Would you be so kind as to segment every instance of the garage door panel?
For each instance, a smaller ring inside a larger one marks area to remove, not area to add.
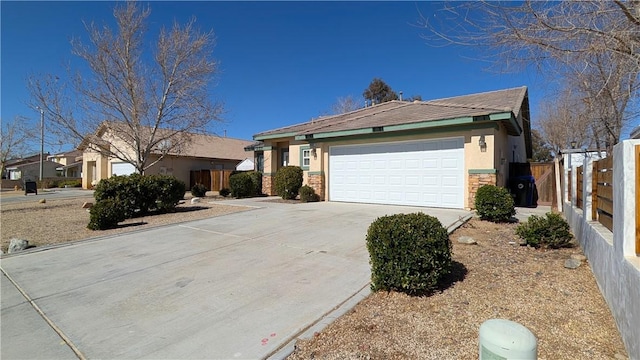
[[[455,139],[428,140],[422,141],[398,143],[385,143],[351,146],[331,147],[329,163],[330,170],[329,187],[329,198],[333,201],[366,202],[389,204],[463,208],[463,197],[464,179],[463,174],[464,162],[463,137]]]

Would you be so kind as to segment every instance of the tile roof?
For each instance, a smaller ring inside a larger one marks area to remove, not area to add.
[[[483,116],[498,113],[511,112],[517,116],[527,95],[527,87],[515,88],[481,93],[440,99],[426,101],[406,102],[396,100],[342,114],[314,119],[309,122],[302,123],[263,132],[254,135],[255,139],[279,135],[288,136],[362,129],[374,127],[379,127],[467,117]]]
[[[254,143],[254,141],[238,139],[213,135],[193,134],[192,142],[181,155],[197,157],[238,160],[241,161],[247,158],[247,154],[244,148]]]

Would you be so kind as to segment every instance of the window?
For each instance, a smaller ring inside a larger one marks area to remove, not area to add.
[[[302,167],[309,167],[310,163],[310,154],[311,150],[309,149],[303,149],[302,152]]]
[[[282,162],[282,166],[287,166],[289,163],[289,152],[288,148],[282,150],[282,156],[281,158]]]
[[[256,167],[257,171],[262,172],[264,172],[264,154],[261,152],[256,155]]]
[[[305,146],[300,148],[300,167],[304,170],[309,170],[310,163],[312,154],[313,154],[312,151],[309,146]]]

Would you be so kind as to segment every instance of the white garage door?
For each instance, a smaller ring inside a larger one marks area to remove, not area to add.
[[[135,168],[132,164],[128,163],[121,162],[117,163],[112,163],[112,169],[111,174],[114,175],[119,175],[119,176],[132,174],[136,172]]]
[[[334,201],[372,203],[451,208],[464,208],[464,202],[464,142],[463,138],[445,139],[346,146],[330,147],[329,174],[329,200]]]

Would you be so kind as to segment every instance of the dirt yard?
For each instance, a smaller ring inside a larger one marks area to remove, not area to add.
[[[94,231],[86,228],[89,221],[89,212],[82,208],[83,202],[95,202],[92,196],[78,198],[49,200],[43,204],[38,203],[39,198],[28,202],[4,204],[0,205],[0,217],[1,249],[6,253],[11,238],[27,239],[30,246],[40,246],[56,244],[131,231],[162,225],[206,218],[247,210],[246,207],[231,206],[218,204],[214,202],[217,198],[211,197],[203,198],[201,202],[193,205],[187,200],[178,206],[175,213],[148,216],[127,220],[115,229],[100,231]]]
[[[298,341],[296,351],[287,359],[478,359],[478,331],[481,324],[490,318],[504,318],[523,324],[535,334],[538,340],[538,356],[539,360],[576,359],[627,359],[626,352],[609,309],[598,288],[587,262],[574,270],[565,268],[564,263],[571,255],[581,253],[579,248],[544,251],[518,245],[520,241],[514,234],[515,224],[495,224],[473,219],[451,235],[455,273],[449,280],[447,288],[428,297],[413,297],[398,293],[379,292],[371,295],[346,314],[309,340]],[[462,235],[471,236],[477,241],[477,245],[459,244],[457,240]]]

